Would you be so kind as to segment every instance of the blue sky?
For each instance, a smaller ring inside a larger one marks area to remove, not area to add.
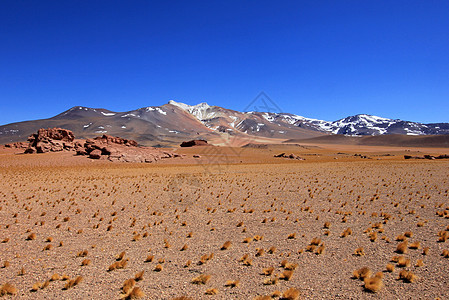
[[[14,1],[0,2],[0,124],[51,117],[75,105],[106,108],[116,111],[125,111],[147,106],[162,105],[172,99],[189,104],[202,102],[242,111],[263,90],[283,111],[331,121],[359,113],[423,122],[449,122],[449,0],[362,1],[119,1]]]

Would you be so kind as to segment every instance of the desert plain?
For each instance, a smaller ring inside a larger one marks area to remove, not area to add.
[[[186,156],[149,164],[119,163],[92,160],[66,152],[23,155],[9,149],[0,149],[0,284],[7,299],[114,299],[140,297],[144,299],[323,299],[449,299],[449,160],[405,160],[403,155],[448,154],[448,148],[292,144],[243,147],[198,147],[172,150]],[[306,160],[273,157],[282,152],[294,154]]]

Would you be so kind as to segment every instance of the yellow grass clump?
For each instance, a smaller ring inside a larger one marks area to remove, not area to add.
[[[399,280],[403,280],[404,282],[408,282],[410,283],[415,282],[417,278],[415,274],[413,272],[405,270],[401,270],[399,274]]]
[[[367,267],[361,267],[363,268],[354,271],[353,274],[353,278],[359,279],[361,280],[365,280],[363,279],[367,278],[371,277],[372,273],[372,271]]]
[[[300,299],[300,291],[294,288],[291,288],[287,290],[282,294],[282,299],[289,300],[296,300]]]
[[[196,277],[191,280],[191,283],[196,284],[205,284],[210,280],[211,276],[206,274],[202,274]]]

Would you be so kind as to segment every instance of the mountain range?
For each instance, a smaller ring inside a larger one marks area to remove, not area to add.
[[[350,116],[333,122],[308,118],[289,113],[259,112],[255,111],[241,112],[217,106],[211,106],[206,103],[191,105],[173,101],[161,106],[151,106],[125,112],[115,112],[105,109],[76,106],[51,118],[38,120],[19,122],[0,126],[0,144],[21,141],[25,141],[29,135],[35,132],[40,128],[58,127],[72,130],[77,138],[89,138],[104,134],[114,135],[136,140],[142,145],[161,146],[171,146],[190,139],[205,139],[215,144],[233,144],[238,140],[240,145],[248,142],[274,140],[282,141],[308,139],[331,135],[364,136],[389,135],[393,134],[408,135],[442,135],[449,134],[449,123],[436,123],[426,124],[396,119],[390,119],[364,114]]]

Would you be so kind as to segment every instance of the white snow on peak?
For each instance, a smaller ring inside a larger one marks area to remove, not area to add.
[[[175,100],[170,100],[168,104],[170,104],[178,107],[184,110],[188,111],[192,106],[179,102],[173,101]]]
[[[161,114],[166,115],[167,113],[160,108],[158,107],[146,107],[146,111],[156,111]]]
[[[204,120],[211,119],[217,116],[216,112],[210,110],[213,107],[204,102],[196,105],[189,105],[171,100],[170,99],[169,104],[176,106],[186,111],[194,116],[199,120]]]

